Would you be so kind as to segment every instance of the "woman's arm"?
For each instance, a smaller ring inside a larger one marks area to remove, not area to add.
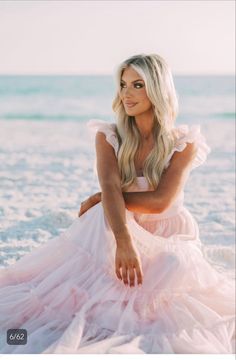
[[[137,278],[137,283],[142,285],[142,279],[143,277],[140,258],[138,253],[134,246],[133,242],[126,223],[125,204],[121,188],[121,183],[117,160],[112,146],[107,142],[104,134],[97,131],[96,138],[97,170],[99,182],[102,190],[102,195],[101,199],[105,214],[115,237],[117,245],[115,259],[115,271],[118,279],[123,280],[126,285],[135,286],[135,278]]]
[[[167,169],[162,175],[159,183],[157,189],[153,191],[137,192],[124,192],[122,193],[126,208],[131,211],[139,213],[160,213],[166,210],[174,201],[184,186],[190,171],[191,164],[196,154],[197,149],[195,143],[188,143],[185,149],[181,152],[175,152],[171,159],[170,164]],[[101,201],[101,193],[99,192],[90,197],[87,201],[83,210],[82,208],[82,213],[97,203]]]
[[[96,147],[97,169],[98,177],[100,185],[102,192],[101,199],[105,214],[107,218],[116,239],[117,240],[123,236],[128,234],[126,223],[125,212],[125,204],[124,199],[122,194],[120,177],[117,160],[115,155],[114,150],[108,142],[107,142],[104,134],[100,132],[97,132],[96,137]]]
[[[196,154],[197,150],[195,143],[188,143],[185,149],[181,152],[175,152],[171,159],[170,164],[166,170],[162,175],[159,183],[157,189],[153,191],[143,192],[123,192],[123,196],[125,201],[126,207],[128,210],[139,213],[160,213],[166,210],[175,200],[178,195],[184,187],[185,183],[188,178],[192,162]]]
[[[139,213],[160,213],[166,210],[174,201],[184,186],[189,174],[191,164],[196,154],[196,147],[194,143],[189,143],[182,152],[175,152],[166,171],[162,175],[159,183],[157,189],[153,191],[137,192],[124,192],[122,193],[126,208],[131,211]],[[85,212],[91,207],[101,201],[101,193],[98,192],[85,201],[85,205],[81,205],[80,215]]]

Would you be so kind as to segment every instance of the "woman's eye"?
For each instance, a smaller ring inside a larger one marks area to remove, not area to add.
[[[141,83],[135,83],[134,86],[134,88],[139,89],[143,87],[144,85]],[[122,83],[120,83],[120,88],[124,88],[127,87],[126,84]]]
[[[143,86],[143,84],[141,83],[135,83],[135,88],[142,88]]]

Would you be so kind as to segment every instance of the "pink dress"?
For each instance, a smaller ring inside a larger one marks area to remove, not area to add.
[[[144,277],[142,286],[131,288],[116,278],[115,270],[115,239],[100,202],[82,216],[76,219],[64,233],[45,244],[40,246],[7,268],[0,270],[0,320],[1,326],[0,353],[111,353],[115,354],[144,353],[205,353],[220,354],[234,352],[235,328],[234,281],[225,277],[209,264],[202,253],[197,223],[184,204],[184,191],[182,191],[175,203],[162,214],[137,214],[126,210],[127,222],[134,243],[140,255]],[[192,169],[204,162],[210,150],[200,132],[200,126],[181,125],[175,129],[179,136],[166,164],[166,168],[174,151],[182,151],[188,142],[196,142],[198,151]],[[118,143],[114,129],[114,124],[94,120],[89,123],[91,130],[104,132],[107,140],[113,147],[117,155]],[[26,329],[28,334],[27,345],[7,345],[6,340],[7,329]],[[135,184],[131,186],[129,191],[150,191],[146,178],[138,177]]]

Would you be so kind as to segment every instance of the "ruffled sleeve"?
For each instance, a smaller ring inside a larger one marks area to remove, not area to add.
[[[109,123],[105,121],[94,119],[88,121],[87,126],[90,132],[94,134],[99,131],[105,134],[106,138],[106,141],[114,148],[116,156],[117,156],[119,147],[119,144],[115,129],[116,129],[116,127],[115,123]]]
[[[204,136],[201,134],[200,125],[192,125],[190,126],[186,124],[181,124],[174,130],[176,138],[174,147],[167,159],[165,167],[166,168],[168,167],[170,160],[175,151],[179,152],[183,151],[188,143],[195,143],[197,147],[197,153],[192,163],[191,170],[199,166],[204,163],[208,155],[211,151],[210,147],[207,144]]]

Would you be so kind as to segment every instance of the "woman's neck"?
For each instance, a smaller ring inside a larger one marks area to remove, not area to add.
[[[153,136],[152,132],[153,124],[153,112],[152,112],[148,114],[147,113],[139,115],[135,117],[135,121],[140,133],[142,142],[147,143],[145,142],[150,142],[151,139],[152,141]]]

